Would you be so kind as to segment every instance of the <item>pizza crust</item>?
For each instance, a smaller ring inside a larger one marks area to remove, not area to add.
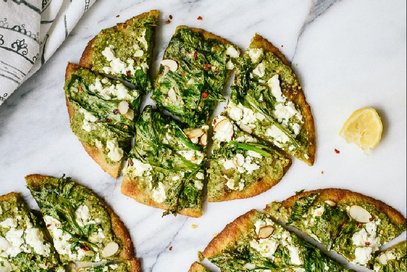
[[[187,271],[190,272],[209,272],[209,270],[204,266],[200,263],[198,262],[194,262],[191,266],[189,270]]]

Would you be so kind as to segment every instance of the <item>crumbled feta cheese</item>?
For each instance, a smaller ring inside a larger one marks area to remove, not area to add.
[[[6,219],[0,223],[0,226],[4,228],[16,228],[17,226],[17,221],[15,219],[11,218],[8,218]]]
[[[321,206],[317,208],[313,211],[313,217],[318,217],[322,216],[325,211],[325,207],[323,206]]]
[[[263,49],[259,48],[252,48],[247,51],[247,52],[250,58],[253,63],[257,63],[259,59],[263,56]]]
[[[164,184],[161,182],[159,182],[157,186],[157,187],[152,190],[152,196],[153,200],[159,203],[161,203],[165,201],[166,197],[166,193]]]
[[[364,265],[368,263],[371,258],[373,253],[377,251],[380,245],[380,240],[377,236],[377,225],[381,222],[378,220],[364,224],[363,228],[353,234],[352,239],[353,244],[356,246],[355,253],[355,258],[353,261],[354,263]]]
[[[250,150],[248,152],[247,150],[247,155],[253,157],[253,158],[257,158],[261,159],[262,157],[262,155],[254,151]]]
[[[261,78],[265,75],[265,66],[264,62],[262,62],[258,64],[253,71],[253,74]]]
[[[110,67],[103,67],[103,71],[108,74],[112,73],[113,74],[122,74],[127,75],[129,72],[131,76],[133,76],[135,72],[134,65],[134,60],[132,59],[127,59],[126,62],[123,61],[115,56],[114,51],[114,47],[111,45],[107,47],[102,51],[102,54],[110,64]]]
[[[196,164],[200,164],[202,161],[204,157],[204,155],[202,152],[193,150],[182,150],[177,152],[187,160],[192,162]]]
[[[145,28],[143,31],[137,39],[144,47],[144,49],[148,49],[148,44],[145,37],[146,33],[146,32]]]
[[[141,177],[147,172],[148,175],[151,172],[152,168],[153,167],[149,164],[146,164],[135,158],[130,159],[132,160],[133,165],[128,167],[132,167],[134,170],[134,176],[139,177]]]
[[[226,185],[229,189],[234,190],[242,191],[244,189],[245,185],[244,180],[241,180],[237,182],[233,179],[227,178],[229,177],[224,176],[225,179],[227,180]]]
[[[203,189],[203,184],[202,180],[198,179],[194,181],[194,185],[196,189],[201,190]]]
[[[44,256],[49,256],[50,252],[50,245],[49,243],[45,243],[43,234],[40,229],[36,228],[30,228],[25,231],[25,239],[27,244],[31,246],[34,250],[35,253]]]
[[[10,245],[6,251],[6,256],[14,257],[20,253],[23,252],[23,248],[24,241],[23,237],[24,231],[21,229],[16,229],[12,228],[6,233],[5,237],[9,244]]]
[[[274,140],[275,143],[276,141],[276,145],[280,147],[281,145],[289,141],[289,137],[275,125],[270,126],[272,127],[266,129],[265,135],[270,138]]]
[[[144,51],[139,49],[135,51],[134,56],[137,57],[142,57],[144,55]]]
[[[88,224],[89,224],[90,218],[91,220],[89,209],[87,205],[82,205],[78,207],[75,212],[76,220],[79,225],[80,226],[84,226]]]
[[[389,260],[393,260],[397,258],[396,257],[392,252],[388,251],[389,252],[383,252],[378,258],[379,262],[383,265],[386,265]]]
[[[118,146],[118,143],[116,139],[112,140],[109,140],[107,141],[106,146],[109,151],[107,155],[108,155],[108,158],[114,162],[119,162],[123,157],[124,153],[122,149]]]
[[[233,70],[235,66],[234,65],[232,61],[230,59],[226,64],[226,68],[229,70]]]
[[[227,48],[226,53],[226,55],[231,56],[229,57],[235,58],[239,57],[240,53],[237,49],[232,46],[229,45]]]
[[[204,179],[204,173],[200,172],[199,171],[196,175],[196,178],[202,180]]]
[[[220,142],[227,142],[231,141],[234,133],[234,128],[232,122],[231,122],[226,118],[221,116],[216,118],[215,119],[216,124],[214,128],[214,133],[213,137],[215,141],[216,140]]]
[[[82,108],[81,107],[79,111],[82,115],[83,113],[83,120],[82,129],[88,132],[92,131],[92,130],[96,129],[96,125],[95,123],[98,119],[92,114],[86,110]]]
[[[254,249],[259,252],[261,256],[268,258],[273,258],[274,256],[274,254],[277,249],[279,245],[279,243],[277,240],[273,239],[262,239],[258,240],[254,240],[250,241],[250,246]]]
[[[287,99],[283,96],[282,91],[280,85],[279,76],[280,75],[276,74],[268,80],[268,84],[274,97],[275,97],[277,102],[285,102],[286,100]]]

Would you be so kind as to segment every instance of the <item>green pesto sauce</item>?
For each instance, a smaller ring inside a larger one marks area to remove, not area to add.
[[[157,102],[158,106],[164,108],[173,114],[179,117],[181,121],[193,127],[199,126],[207,123],[212,114],[214,109],[218,102],[225,100],[222,95],[228,74],[226,64],[230,58],[226,53],[227,47],[234,45],[228,44],[224,44],[217,40],[204,38],[202,34],[187,28],[179,28],[172,37],[163,57],[164,60],[174,60],[178,64],[177,71],[169,71],[167,67],[161,65],[159,74],[155,82],[155,88],[152,98]],[[177,99],[174,101],[169,94],[170,89],[174,91]]]
[[[91,267],[87,267],[77,268],[74,270],[77,272],[109,272],[113,271],[118,272],[125,272],[132,271],[127,263],[123,262],[119,262],[117,263],[113,263],[100,265]]]
[[[138,89],[146,93],[151,91],[151,84],[148,72],[148,68],[151,64],[153,46],[153,42],[155,29],[158,23],[158,17],[152,16],[145,17],[131,20],[126,26],[114,27],[102,30],[95,38],[92,46],[93,54],[91,60],[92,70],[101,73],[107,74],[124,79],[130,82]],[[133,67],[135,71],[133,75],[128,71],[120,74],[110,73],[106,73],[104,67],[110,67],[110,63],[102,53],[108,46],[112,46],[112,50],[116,58],[118,58],[127,65],[129,59],[134,61]],[[137,50],[142,50],[144,54],[140,57],[135,56]]]
[[[202,208],[203,194],[201,189],[197,189],[195,185],[196,175],[199,172],[203,173],[204,161],[197,164],[185,158],[179,152],[196,152],[204,156],[204,149],[200,146],[192,143],[184,133],[182,127],[169,117],[164,115],[148,106],[144,110],[136,124],[136,131],[135,144],[129,155],[130,159],[134,158],[153,167],[148,176],[143,178],[137,177],[139,184],[145,191],[148,194],[161,183],[165,186],[166,198],[164,203],[169,207],[167,213],[175,213],[180,210],[187,208]],[[126,171],[127,175],[134,179],[135,177],[128,166]]]
[[[0,257],[0,269],[5,268],[7,272],[7,267],[10,271],[23,272],[38,272],[55,271],[62,268],[58,257],[50,242],[47,239],[42,220],[35,213],[31,212],[20,197],[14,197],[7,201],[0,201],[0,222],[3,222],[8,219],[11,218],[16,220],[17,226],[13,229],[26,231],[29,223],[34,228],[40,228],[46,244],[50,247],[50,252],[48,256],[44,256],[35,253],[34,249],[29,246],[30,252],[31,253],[23,252],[18,253],[15,257],[5,255],[0,249],[1,256]],[[0,239],[5,239],[6,235],[10,228],[0,226]]]
[[[209,162],[208,177],[208,197],[215,199],[228,194],[233,191],[241,191],[239,190],[233,190],[226,185],[229,180],[233,180],[238,187],[239,182],[244,181],[244,187],[242,191],[254,183],[264,178],[275,180],[280,180],[284,174],[284,169],[289,165],[290,161],[286,155],[263,142],[251,142],[255,139],[234,125],[234,134],[231,142],[219,142],[215,140],[213,145],[212,154]],[[254,170],[251,174],[247,171],[241,173],[235,168],[225,169],[224,164],[224,160],[233,160],[238,153],[245,157],[250,156],[249,151],[255,152],[263,157],[259,158],[253,158],[260,169]]]
[[[380,253],[374,260],[373,269],[377,272],[390,272],[407,271],[407,244],[405,240],[388,249]]]
[[[317,271],[346,271],[340,264],[332,260],[326,256],[318,249],[300,238],[293,233],[290,233],[279,225],[275,223],[273,225],[274,231],[268,239],[273,239],[281,242],[283,233],[290,237],[289,246],[297,248],[302,264],[298,265],[291,263],[290,251],[287,245],[279,244],[274,253],[272,258],[262,256],[261,254],[250,245],[250,241],[257,240],[258,236],[255,231],[254,223],[259,219],[265,220],[268,217],[259,212],[252,220],[253,224],[253,228],[225,250],[219,255],[209,259],[223,271],[237,272],[238,271],[250,271],[246,268],[248,264],[254,265],[255,269],[277,271],[296,271],[295,269],[303,268],[306,272]]]
[[[87,254],[79,259],[69,257],[67,254],[60,254],[60,258],[65,264],[74,261],[85,261],[94,262],[103,259],[101,253],[104,247],[110,242],[115,241],[119,246],[119,250],[112,256],[108,259],[115,259],[120,254],[121,242],[113,233],[111,219],[106,206],[91,190],[73,181],[69,178],[61,177],[63,178],[49,178],[39,187],[28,187],[39,206],[44,217],[49,216],[61,222],[61,229],[72,236],[68,241],[71,245],[72,252],[77,252],[79,248],[86,249]],[[81,206],[86,206],[89,210],[89,220],[94,221],[88,224],[80,224],[77,217],[76,212]],[[99,242],[91,242],[89,238],[99,232],[103,232],[104,238]]]
[[[296,157],[307,160],[309,155],[309,140],[308,133],[304,125],[304,115],[301,108],[293,101],[293,97],[298,93],[302,91],[300,84],[293,70],[289,66],[284,64],[274,53],[265,51],[259,59],[254,63],[251,59],[247,50],[240,60],[237,66],[234,84],[231,88],[231,102],[236,105],[241,104],[256,113],[260,113],[266,117],[262,120],[257,119],[255,123],[255,127],[251,133],[267,141],[272,142],[288,153]],[[274,75],[278,75],[281,89],[282,95],[286,97],[286,100],[294,103],[296,110],[302,114],[302,120],[295,116],[291,117],[287,124],[283,124],[274,113],[278,101],[272,92],[268,82]],[[289,139],[286,143],[277,142],[266,134],[266,130],[274,125],[280,129]],[[252,72],[260,63],[264,63],[264,76],[260,77]],[[293,132],[292,124],[297,124],[302,127],[297,135]]]

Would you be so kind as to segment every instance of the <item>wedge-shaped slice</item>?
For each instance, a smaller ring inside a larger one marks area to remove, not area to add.
[[[124,261],[120,262],[111,262],[103,264],[79,264],[76,266],[71,267],[70,271],[81,272],[136,272],[142,272],[139,261],[137,259],[133,259],[133,260]]]
[[[116,179],[119,175],[124,157],[124,153],[129,151],[134,131],[134,120],[138,113],[140,105],[141,95],[139,91],[130,89],[118,81],[112,80],[74,64],[68,64],[66,71],[65,94],[72,130],[79,139],[87,152],[100,166],[101,168]]]
[[[198,262],[194,262],[191,266],[188,272],[210,272],[210,270],[209,270],[204,266],[200,263]]]
[[[62,262],[66,264],[80,262],[87,262],[91,263],[98,262],[133,260],[134,258],[133,246],[128,232],[124,225],[119,218],[105,202],[96,195],[89,189],[73,181],[69,178],[56,178],[48,176],[36,175],[30,175],[26,177],[27,185],[40,208],[43,215],[48,230],[53,239],[54,245],[59,255]]]
[[[300,238],[293,233],[286,230],[272,220],[265,214],[253,210],[241,216],[231,223],[227,225],[225,229],[212,240],[204,251],[203,256],[216,265],[223,271],[227,272],[248,271],[322,271],[346,271],[342,266],[329,258],[318,249]]]
[[[96,72],[105,74],[116,78],[120,78],[132,83],[139,91],[147,92],[151,90],[151,83],[149,73],[149,68],[151,64],[155,29],[158,23],[159,15],[159,11],[153,9],[152,11],[141,14],[130,19],[113,27],[103,30],[89,42],[80,60],[80,65],[91,69]]]
[[[129,155],[125,170],[125,177],[122,184],[122,192],[141,203],[166,210],[166,213],[178,213],[190,216],[197,217],[202,214],[202,195],[204,176],[203,166],[205,154],[204,148],[200,145],[193,143],[179,125],[173,120],[148,106],[144,110],[136,124],[136,131],[135,144]],[[207,126],[201,129],[206,133]]]
[[[373,270],[377,272],[390,272],[407,271],[407,242],[403,241],[399,243],[384,251],[379,253],[377,257],[374,259],[373,266]]]
[[[39,271],[43,272],[50,271],[55,271],[60,272],[65,271],[60,262],[57,254],[52,244],[48,238],[43,223],[34,213],[29,210],[20,194],[16,193],[10,193],[5,195],[0,196],[0,271],[15,271],[19,272],[32,271]]]
[[[282,202],[273,202],[267,206],[266,212],[274,217],[291,225],[311,236],[328,248],[333,250],[342,255],[351,262],[357,264],[366,266],[372,258],[374,253],[383,245],[398,236],[406,229],[405,218],[398,212],[382,202],[366,196],[346,190],[338,189],[323,189],[300,193]]]
[[[250,197],[263,192],[269,189],[279,182],[291,164],[290,158],[282,152],[263,142],[258,140],[240,129],[229,118],[222,116],[214,117],[213,124],[214,129],[212,151],[208,172],[208,201],[220,201]]]
[[[157,102],[158,106],[164,108],[174,115],[180,118],[182,122],[187,124],[192,127],[196,127],[208,123],[214,109],[218,102],[224,100],[222,95],[230,70],[234,68],[233,60],[239,56],[240,50],[229,42],[220,37],[201,29],[179,26],[171,39],[161,62],[159,74],[155,82],[155,88],[153,94],[153,99]]]
[[[288,153],[312,165],[315,157],[315,133],[313,119],[310,107],[307,103],[302,89],[297,77],[282,53],[268,41],[256,34],[247,50],[241,59],[236,72],[235,81],[231,93],[231,98],[226,110],[227,115],[233,120],[244,130],[276,145]]]

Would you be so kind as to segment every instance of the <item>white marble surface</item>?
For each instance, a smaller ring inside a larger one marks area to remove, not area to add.
[[[332,187],[345,188],[364,193],[384,201],[406,214],[406,4],[404,0],[394,1],[357,1],[253,0],[249,1],[225,0],[195,0],[115,1],[99,0],[88,14],[78,25],[65,43],[47,64],[8,99],[0,109],[0,194],[15,191],[23,192],[29,202],[34,206],[33,200],[25,187],[24,176],[31,173],[39,173],[59,176],[64,172],[87,185],[106,198],[123,220],[131,232],[138,256],[142,258],[144,271],[159,271],[174,272],[185,271],[196,258],[198,250],[202,250],[215,234],[237,216],[253,208],[262,208],[271,200],[281,200],[301,189]],[[180,24],[201,27],[223,36],[245,48],[256,31],[280,47],[293,64],[301,79],[315,118],[318,140],[317,160],[312,168],[297,160],[279,185],[265,193],[250,199],[206,205],[204,217],[192,219],[181,216],[161,217],[161,211],[138,204],[120,194],[120,180],[115,181],[106,174],[86,155],[77,139],[70,131],[64,102],[63,85],[65,65],[68,61],[77,62],[88,40],[101,29],[153,8],[161,9],[163,22],[171,15],[175,17],[170,24],[162,24],[159,33],[160,44],[156,47],[160,56],[175,27]],[[385,128],[382,142],[376,150],[366,154],[353,145],[346,144],[338,135],[339,128],[352,111],[362,106],[373,106],[380,110]],[[192,228],[192,224],[197,224],[199,228]],[[196,19],[202,15],[202,22]],[[340,154],[333,152],[336,147]]]

